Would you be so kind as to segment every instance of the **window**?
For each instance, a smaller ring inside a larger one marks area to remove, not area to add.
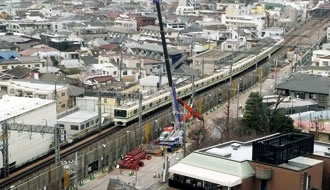
[[[150,102],[149,107],[152,107],[152,103],[151,104]]]
[[[325,101],[326,100],[326,96],[324,95],[319,95],[319,101]]]
[[[60,128],[64,128],[64,124],[60,124],[58,125]]]
[[[86,128],[90,126],[90,123],[88,122],[86,122]]]
[[[126,118],[127,116],[127,111],[125,110],[115,109],[114,112],[114,116],[117,117],[122,117]]]
[[[85,125],[83,124],[80,127],[81,130],[83,130],[85,128]],[[87,127],[87,126],[86,126]]]
[[[94,125],[94,120],[91,120],[90,123],[90,125]]]
[[[79,126],[77,125],[71,125],[71,130],[79,130]]]
[[[137,109],[135,109],[133,113],[136,114],[137,113]]]
[[[65,96],[65,93],[60,94],[63,96]]]
[[[127,75],[127,71],[125,71],[124,70],[123,75]]]
[[[145,110],[145,106],[142,106],[142,110]]]

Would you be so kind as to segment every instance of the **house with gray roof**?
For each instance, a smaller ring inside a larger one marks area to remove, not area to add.
[[[292,74],[286,81],[276,86],[277,95],[278,94],[286,96],[290,96],[302,99],[310,99],[315,101],[319,104],[321,108],[325,108],[328,106],[328,102],[330,87],[330,79],[327,77],[325,77],[317,75],[312,75],[308,74],[296,73],[297,74]]]

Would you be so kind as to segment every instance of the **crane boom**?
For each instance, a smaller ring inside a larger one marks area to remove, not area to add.
[[[164,30],[161,13],[159,0],[153,0],[153,1],[156,5],[160,29],[161,39],[162,41],[163,51],[165,62],[166,70],[167,72],[168,82],[171,89],[172,99],[172,108],[175,119],[174,126],[174,130],[178,129],[176,128],[181,128],[182,124],[182,121],[181,116],[179,111],[179,107],[177,99],[176,89],[175,88],[175,84],[173,84],[171,69],[169,59],[167,48],[167,44],[166,42]]]

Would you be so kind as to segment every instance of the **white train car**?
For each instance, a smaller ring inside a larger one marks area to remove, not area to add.
[[[283,46],[284,40],[277,41],[277,43],[270,47],[264,47],[258,55],[252,55],[248,56],[237,62],[233,64],[232,68],[232,72],[233,76],[234,76],[244,71],[254,65],[258,62],[266,58],[271,55]],[[124,105],[114,109],[114,114],[113,119],[115,126],[125,126],[133,122],[137,121],[139,116],[138,112],[139,106],[136,102],[132,105]],[[142,114],[143,116],[158,109],[171,104],[171,96],[170,92],[155,94],[149,99],[143,102],[142,107]],[[199,80],[195,82],[195,92],[197,92],[219,83],[226,80],[230,77],[230,68],[227,67],[219,72],[205,78]],[[176,89],[178,97],[183,98],[187,96],[191,95],[192,89],[192,83],[187,85],[183,86]]]

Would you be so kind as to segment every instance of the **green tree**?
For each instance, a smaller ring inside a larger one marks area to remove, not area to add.
[[[283,133],[294,131],[293,120],[289,117],[285,115],[278,111],[279,104],[284,100],[282,99],[278,99],[275,105],[275,109],[271,111],[262,103],[262,98],[258,92],[252,92],[249,96],[245,106],[245,110],[243,116],[243,121],[245,125],[245,133],[249,134],[254,133],[258,135],[264,135],[278,132]]]
[[[251,92],[245,106],[245,110],[243,116],[243,121],[246,127],[245,130],[246,133],[251,134],[253,131],[257,134],[261,134],[265,133],[266,129],[266,118],[264,112],[265,111],[264,107],[262,103],[262,98],[259,94],[258,92]]]
[[[269,123],[269,132],[272,133],[280,132],[281,133],[285,133],[294,131],[293,120],[289,117],[279,112],[277,112],[273,114],[271,119]]]

